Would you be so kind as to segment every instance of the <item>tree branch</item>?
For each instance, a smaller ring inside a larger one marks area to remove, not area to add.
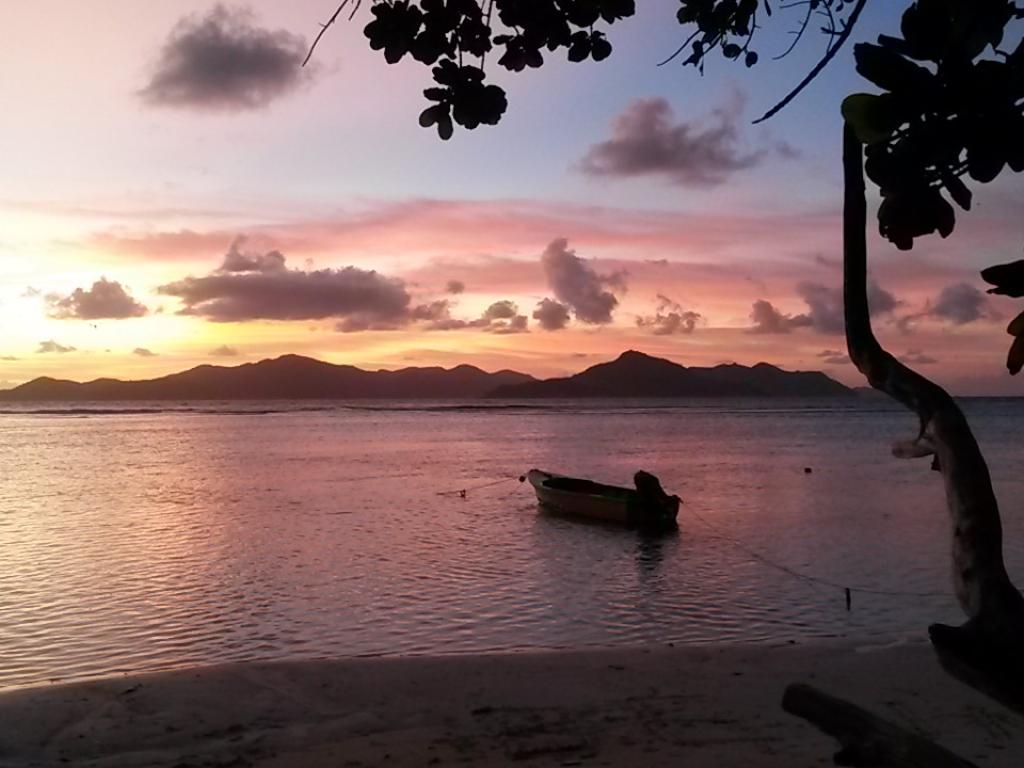
[[[848,39],[862,11],[868,0],[858,0],[849,16],[843,29],[838,35],[836,41],[799,84],[779,102],[753,123],[756,124],[767,120],[779,112],[801,93],[820,73],[828,64]]]
[[[326,23],[322,23],[320,30],[313,42],[301,66],[305,67],[310,60],[317,45],[329,27],[334,24],[341,12],[351,0],[342,0],[334,13]],[[362,0],[357,0],[349,17],[350,21],[359,9]]]

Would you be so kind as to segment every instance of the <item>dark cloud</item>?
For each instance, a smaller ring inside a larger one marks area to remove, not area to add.
[[[432,323],[445,321],[451,319],[450,312],[453,304],[447,299],[441,299],[423,305],[419,305],[415,307],[410,311],[409,316],[412,321],[427,321]]]
[[[823,333],[843,333],[845,328],[844,319],[844,308],[842,290],[811,282],[801,282],[796,287],[796,291],[808,306],[807,316],[814,329]],[[883,289],[875,281],[869,281],[867,288],[868,303],[872,316],[890,314],[901,304],[894,295]]]
[[[49,316],[58,319],[121,319],[145,316],[149,312],[145,306],[131,297],[120,283],[101,278],[87,290],[81,288],[75,289],[68,297],[50,293],[46,298]]]
[[[794,316],[783,313],[767,300],[760,299],[754,302],[750,315],[753,324],[748,332],[756,334],[783,334],[791,332],[795,328],[811,326],[811,320],[808,316],[803,314]]]
[[[556,297],[570,308],[579,321],[590,324],[603,324],[612,322],[612,312],[618,304],[615,294],[605,288],[622,291],[626,287],[624,274],[599,275],[570,249],[566,239],[560,238],[550,242],[541,257],[541,262],[549,284]]]
[[[152,357],[157,356],[157,354],[146,348],[137,347],[133,350],[132,354],[141,357]]]
[[[749,332],[771,334],[788,333],[797,328],[810,327],[821,333],[830,334],[843,333],[845,328],[843,297],[841,289],[809,281],[797,283],[796,292],[807,305],[807,312],[795,315],[785,315],[766,300],[759,300],[754,303],[751,314],[753,325]],[[869,306],[873,315],[889,314],[902,304],[894,295],[883,289],[873,281],[869,281],[867,289]]]
[[[253,272],[280,272],[285,270],[285,258],[280,251],[275,250],[264,253],[255,252],[245,253],[241,249],[247,239],[243,236],[239,236],[233,241],[221,265],[217,271],[224,273]]]
[[[746,153],[740,151],[738,126],[743,101],[736,99],[730,104],[715,110],[705,123],[676,121],[672,108],[664,98],[636,100],[614,119],[611,138],[590,148],[581,161],[581,169],[587,174],[599,176],[626,176],[659,175],[678,185],[709,186],[723,183],[733,172],[753,167],[768,154],[764,149]]]
[[[839,333],[845,331],[843,298],[841,290],[829,287],[819,283],[807,282],[801,282],[796,287],[797,294],[804,300],[808,307],[808,311],[805,316],[810,320],[807,324],[824,333]]]
[[[843,266],[842,258],[838,258],[828,257],[819,253],[814,255],[813,260],[817,265],[831,269],[842,270]]]
[[[938,360],[923,353],[921,350],[912,349],[907,351],[904,355],[898,356],[898,360],[909,365],[925,365],[938,363]]]
[[[219,357],[236,357],[240,354],[237,348],[226,345],[223,345],[210,351],[210,356]]]
[[[52,340],[48,340],[40,342],[36,351],[37,354],[46,353],[57,353],[62,354],[76,351],[76,348],[72,346],[64,346]]]
[[[904,305],[902,301],[896,298],[894,294],[881,288],[875,281],[869,281],[867,287],[867,297],[870,311],[872,315],[890,314],[898,308]]]
[[[486,308],[479,318],[472,320],[457,319],[451,316],[451,304],[447,298],[416,307],[410,313],[410,319],[414,321],[426,321],[425,329],[436,331],[474,329],[497,334],[506,334],[528,332],[528,317],[520,314],[516,304],[508,300],[501,300],[493,303]]]
[[[304,39],[285,30],[271,31],[255,26],[251,12],[217,5],[203,18],[187,17],[178,22],[164,46],[149,84],[139,94],[149,104],[210,110],[240,110],[264,107],[275,99],[297,88],[308,74],[301,66],[307,48]]]
[[[450,280],[446,283],[445,290],[446,293],[454,295],[464,293],[466,286],[462,281],[458,280]]]
[[[543,330],[552,331],[564,329],[570,321],[569,306],[549,298],[544,298],[538,304],[532,315],[538,322]]]
[[[337,318],[345,330],[400,327],[408,322],[410,297],[402,281],[355,267],[306,271],[287,268],[279,253],[233,256],[230,250],[222,267],[206,277],[190,277],[158,287],[159,293],[180,298],[185,305],[180,314],[200,316],[215,322],[258,320],[309,320]],[[228,266],[239,267],[244,263],[257,268],[246,271],[228,271]]]
[[[526,316],[519,314],[518,306],[510,300],[502,300],[493,303],[484,311],[476,326],[487,332],[499,334],[509,334],[526,332],[528,320]]]
[[[833,365],[843,365],[850,364],[851,361],[848,355],[838,350],[824,350],[816,356],[821,359],[824,364]]]
[[[997,320],[1001,317],[991,306],[987,297],[981,290],[968,283],[961,282],[945,286],[934,301],[928,301],[923,310],[905,315],[898,320],[898,326],[904,333],[911,333],[918,321],[929,317],[948,321],[955,325],[964,325],[975,321],[987,319]]]
[[[791,160],[800,158],[802,154],[801,150],[788,142],[781,140],[777,140],[772,145],[777,154],[784,159]]]
[[[506,320],[494,322],[484,328],[485,331],[498,334],[512,334],[528,332],[528,318],[524,315],[517,314]]]
[[[680,333],[688,334],[693,332],[697,324],[703,320],[702,315],[696,312],[685,310],[677,303],[662,294],[658,294],[655,314],[651,316],[638,316],[635,321],[638,327],[649,329],[654,335],[670,335]]]
[[[515,317],[518,311],[516,305],[509,300],[502,300],[492,303],[484,312],[482,318],[489,321],[509,319]]]
[[[963,325],[987,317],[987,299],[984,293],[974,286],[967,283],[958,283],[944,287],[936,300],[930,307],[927,313],[932,316],[948,320],[957,325]]]

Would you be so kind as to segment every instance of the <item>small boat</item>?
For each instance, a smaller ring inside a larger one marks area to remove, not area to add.
[[[635,489],[601,484],[589,480],[562,476],[536,469],[532,469],[519,480],[529,480],[541,505],[559,513],[643,528],[664,530],[675,529],[680,497],[666,494],[655,476],[642,471],[634,476]]]

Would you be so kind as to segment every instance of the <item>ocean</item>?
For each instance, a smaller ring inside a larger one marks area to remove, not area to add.
[[[247,660],[460,653],[659,643],[807,643],[830,637],[885,644],[923,635],[928,623],[962,621],[950,587],[950,533],[940,479],[925,460],[896,460],[889,443],[914,435],[916,417],[881,398],[810,401],[768,400],[530,402],[305,402],[4,404],[0,417],[0,687]],[[532,489],[517,478],[531,467],[627,485],[636,469],[650,470],[683,499],[678,533],[662,537],[556,517],[538,509]],[[990,465],[1002,508],[1010,576],[1024,584],[1024,481],[1020,471],[1024,434],[1024,401],[970,398],[963,403]]]

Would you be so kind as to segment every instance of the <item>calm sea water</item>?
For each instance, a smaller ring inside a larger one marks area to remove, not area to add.
[[[838,636],[883,642],[922,633],[929,622],[960,620],[949,586],[949,533],[940,480],[925,461],[890,458],[888,443],[914,433],[915,417],[881,400],[848,402],[714,401],[461,406],[456,403],[229,403],[21,406],[0,412],[0,686],[239,660],[394,654],[424,654],[656,642],[799,641]],[[661,538],[540,514],[531,490],[514,479],[531,466],[627,484],[636,468],[651,470],[684,499],[678,535]],[[1003,506],[1008,564],[1018,583],[1024,582],[1024,482],[1020,470],[1024,432],[1024,400],[969,400],[964,404],[990,463]],[[852,610],[847,612],[841,589],[796,577],[770,564],[854,588]],[[878,595],[864,589],[927,595]],[[466,499],[442,493],[469,488]]]

